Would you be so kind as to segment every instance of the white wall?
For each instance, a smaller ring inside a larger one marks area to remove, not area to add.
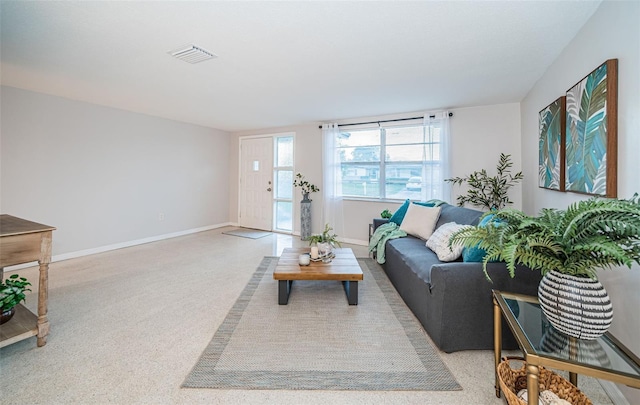
[[[164,119],[8,87],[1,87],[1,212],[58,227],[53,236],[53,256],[60,255],[226,223],[229,217],[229,204],[226,194],[229,187],[228,168],[229,133]],[[159,221],[159,213],[164,213],[164,220]]]
[[[543,207],[565,208],[571,203],[586,197],[573,193],[564,193],[537,188],[538,140],[538,112],[558,97],[607,59],[615,58],[619,59],[618,108],[618,198],[628,198],[640,190],[640,182],[638,157],[640,149],[640,70],[640,2],[605,1],[532,89],[521,104],[522,124],[522,162],[526,180],[523,187],[524,209],[531,214],[536,213]],[[633,270],[599,271],[599,277],[609,292],[614,306],[614,319],[611,332],[635,353],[640,356],[640,316],[637,311],[640,306],[640,266],[635,265]],[[640,403],[640,390],[621,387],[631,404]]]
[[[519,103],[456,109],[448,109],[455,114],[451,119],[452,149],[452,162],[451,176],[464,176],[475,170],[485,168],[493,174],[501,152],[511,154],[514,162],[514,172],[520,171],[520,118]],[[232,178],[230,190],[230,220],[238,222],[238,155],[239,137],[272,134],[287,132],[295,132],[295,171],[303,173],[307,179],[322,189],[321,132],[318,122],[298,126],[264,129],[234,133],[230,151],[230,171]],[[368,239],[368,224],[385,209],[395,211],[401,202],[397,201],[380,202],[349,200],[344,202],[344,235],[339,235],[341,239],[366,244]],[[312,194],[312,232],[316,233],[322,231],[322,193]],[[372,117],[364,117],[338,121],[342,124],[419,116],[425,112],[411,113]],[[521,194],[520,185],[513,189],[511,194],[515,209],[521,207]],[[294,212],[294,232],[299,232],[300,228],[299,214]],[[455,203],[455,197],[466,189],[456,186],[450,201]],[[300,198],[296,194],[295,207]]]

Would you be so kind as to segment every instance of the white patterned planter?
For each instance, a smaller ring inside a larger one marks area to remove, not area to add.
[[[610,326],[613,318],[613,310],[608,294],[600,282],[586,277],[579,277],[563,274],[552,270],[544,276],[538,288],[538,295],[541,307],[549,322],[558,330],[576,338],[585,339],[595,339],[605,333]]]

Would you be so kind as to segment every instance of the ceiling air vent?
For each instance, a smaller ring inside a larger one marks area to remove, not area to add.
[[[203,48],[190,44],[168,52],[171,55],[177,58],[186,62],[194,64],[210,59],[217,58],[217,55],[203,49]]]

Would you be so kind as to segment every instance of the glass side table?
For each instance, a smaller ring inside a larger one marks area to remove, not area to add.
[[[539,366],[568,371],[571,383],[577,386],[577,375],[582,374],[623,384],[640,389],[640,359],[608,333],[595,340],[586,340],[573,338],[558,331],[548,322],[539,305],[537,297],[535,297],[493,290],[494,312],[494,342],[495,382],[496,396],[501,397],[497,368],[501,359],[502,341],[502,316],[505,319],[524,355],[527,371],[528,405],[537,405],[539,395],[538,388]]]

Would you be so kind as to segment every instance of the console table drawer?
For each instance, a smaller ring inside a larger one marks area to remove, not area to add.
[[[41,253],[41,239],[42,237],[40,233],[33,233],[29,234],[17,235],[2,237],[0,240],[0,268],[8,266],[26,263],[39,260]]]

